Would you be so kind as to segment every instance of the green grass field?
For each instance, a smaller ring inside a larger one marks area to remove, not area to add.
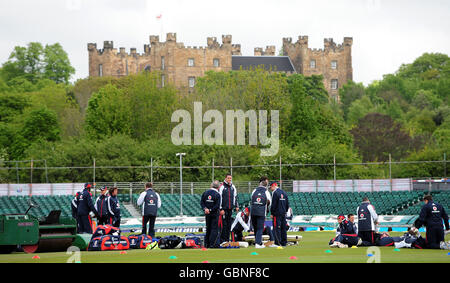
[[[329,249],[328,241],[334,236],[334,232],[323,232],[303,232],[290,234],[299,234],[304,237],[298,246],[289,246],[282,250],[273,248],[257,249],[252,246],[248,248],[234,249],[211,249],[204,251],[200,249],[166,250],[127,250],[125,254],[120,254],[120,251],[88,252],[84,251],[80,253],[80,262],[85,263],[109,263],[113,262],[144,263],[200,263],[205,260],[214,263],[364,263],[368,261],[367,248]],[[393,247],[380,247],[380,259],[382,263],[428,263],[433,262],[450,263],[449,250],[431,250],[403,249],[395,252]],[[32,259],[33,254],[15,253],[0,256],[0,263],[65,263],[73,255],[69,255],[65,252],[57,253],[43,253],[37,254],[41,259]],[[298,260],[290,260],[290,256],[296,256]],[[446,241],[450,240],[450,236],[446,236]],[[168,259],[172,256],[176,256],[176,259]],[[391,233],[396,236],[402,233]],[[331,249],[332,253],[325,252]],[[250,255],[254,252],[259,255]]]

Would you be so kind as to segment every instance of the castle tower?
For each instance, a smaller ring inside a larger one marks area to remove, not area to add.
[[[345,37],[343,44],[337,45],[332,38],[324,38],[324,49],[312,49],[308,47],[308,36],[299,36],[296,42],[292,44],[292,38],[283,38],[283,45],[282,49],[285,56],[289,56],[295,67],[297,72],[306,76],[317,75],[322,75],[324,79],[324,85],[328,92],[331,98],[339,100],[338,93],[338,89],[348,81],[353,79],[352,60],[351,49],[353,42],[352,37]]]

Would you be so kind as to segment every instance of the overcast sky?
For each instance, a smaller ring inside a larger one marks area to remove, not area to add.
[[[143,45],[149,43],[149,35],[160,35],[164,41],[166,32],[177,32],[177,41],[184,42],[185,46],[205,46],[207,36],[216,36],[221,43],[221,34],[232,34],[234,43],[241,43],[242,55],[253,55],[253,48],[275,45],[278,53],[281,47],[283,37],[292,37],[295,42],[299,35],[309,35],[309,48],[323,48],[323,39],[332,37],[336,43],[341,44],[345,36],[353,37],[353,80],[367,84],[374,80],[381,79],[383,74],[395,72],[402,63],[409,63],[425,52],[438,52],[450,54],[450,0],[433,0],[429,1],[417,0],[327,0],[303,1],[285,0],[238,0],[209,1],[196,0],[52,0],[0,0],[0,63],[5,62],[15,45],[25,46],[28,42],[37,41],[46,44],[60,43],[67,52],[76,72],[72,80],[88,77],[88,61],[87,42],[97,43],[97,48],[102,48],[104,40],[113,40],[115,48],[125,47],[128,53],[131,47],[136,47],[138,52],[143,52]],[[160,21],[155,17],[162,15]]]

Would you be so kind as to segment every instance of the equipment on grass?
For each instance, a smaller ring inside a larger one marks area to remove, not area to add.
[[[145,249],[147,246],[148,245],[152,243],[152,237],[145,234],[140,234],[142,235],[132,235],[128,236],[128,239],[130,244],[130,248],[135,249]]]
[[[104,235],[102,236],[94,237],[90,242],[88,250],[91,251],[96,251],[117,250],[127,250],[130,248],[130,244],[127,237],[123,236],[115,235]]]
[[[226,242],[221,244],[221,247],[233,247],[246,248],[250,245],[249,244],[248,242]]]
[[[15,251],[19,245],[25,253],[66,251],[72,244],[76,237],[77,229],[77,225],[75,219],[68,217],[60,217],[62,211],[58,210],[51,211],[47,217],[43,218],[38,218],[32,215],[27,215],[31,208],[39,206],[29,199],[29,207],[24,214],[6,214],[0,215],[0,253],[9,253]]]
[[[301,235],[288,235],[287,237],[287,241],[292,243],[297,244],[301,241],[302,237]],[[250,236],[243,237],[246,242],[253,243],[255,242],[255,236],[252,235]],[[270,238],[269,235],[262,235],[263,243],[267,243],[268,242]]]

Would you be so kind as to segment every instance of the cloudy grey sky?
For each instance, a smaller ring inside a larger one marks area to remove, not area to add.
[[[76,70],[73,80],[88,76],[88,63],[87,42],[94,42],[101,49],[105,40],[113,40],[115,47],[137,48],[138,53],[143,51],[143,45],[148,43],[150,34],[160,35],[170,32],[177,32],[177,41],[184,42],[185,46],[205,46],[207,36],[215,36],[220,40],[222,34],[232,34],[234,43],[240,43],[243,55],[253,55],[253,48],[275,45],[278,53],[281,47],[283,37],[292,37],[295,42],[299,35],[308,35],[310,48],[323,48],[323,39],[332,37],[339,45],[345,36],[353,37],[353,58],[354,80],[366,84],[377,79],[381,79],[383,74],[395,72],[402,63],[409,63],[425,52],[433,52],[450,53],[450,0],[321,0],[309,1],[279,0],[275,1],[261,0],[227,0],[221,1],[211,0],[46,0],[1,0],[0,5],[0,63],[5,62],[14,46],[36,41],[46,44],[61,43]],[[155,17],[162,14],[161,21]]]

